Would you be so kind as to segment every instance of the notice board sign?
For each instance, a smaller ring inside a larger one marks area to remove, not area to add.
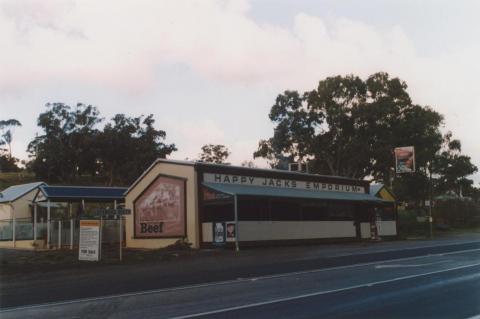
[[[100,245],[101,241],[100,234],[100,228],[101,224],[100,220],[80,220],[79,245],[79,260],[94,261],[98,261],[100,257]]]

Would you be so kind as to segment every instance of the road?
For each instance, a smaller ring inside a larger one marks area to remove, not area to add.
[[[34,305],[30,304],[2,310],[1,318],[194,318],[403,318],[468,318],[480,314],[480,245],[476,242],[471,244],[440,245],[419,250],[405,249],[395,249],[396,258],[392,256],[393,250],[350,256],[350,263],[343,261],[348,255],[337,256],[327,264],[307,258],[312,267],[293,268],[285,272],[279,272],[272,269],[272,274],[265,274],[230,278],[219,282],[204,278],[203,282],[145,291],[134,291],[119,295],[101,296],[72,300],[62,299],[58,302]],[[240,271],[232,269],[232,274],[237,275]],[[375,258],[386,257],[382,261]],[[91,283],[94,291],[96,283]],[[280,269],[288,269],[283,265]]]

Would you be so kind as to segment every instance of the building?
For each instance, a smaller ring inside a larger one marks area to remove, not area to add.
[[[357,240],[371,238],[373,228],[380,226],[376,231],[381,236],[396,236],[396,220],[392,215],[393,220],[376,221],[376,211],[392,203],[370,194],[370,186],[368,181],[279,170],[251,168],[195,162],[157,159],[133,184],[125,194],[125,206],[133,212],[126,217],[126,246],[134,248],[160,248],[173,244],[179,240],[188,241],[195,248],[223,245],[239,246],[257,244],[335,240]]]
[[[11,186],[0,192],[0,220],[10,220],[15,218],[19,219],[26,218],[31,218],[32,204],[34,198],[38,191],[38,188],[47,184],[40,182],[31,183]]]

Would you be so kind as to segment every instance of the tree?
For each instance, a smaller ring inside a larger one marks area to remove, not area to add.
[[[252,161],[250,160],[246,160],[241,163],[242,168],[243,167],[252,168],[257,168],[256,164]]]
[[[417,165],[421,171],[425,171],[426,164],[440,148],[442,137],[439,127],[443,120],[442,116],[430,108],[413,104],[406,90],[406,83],[397,78],[390,78],[387,73],[375,73],[365,81],[354,75],[330,77],[319,82],[317,89],[300,94],[296,91],[286,91],[278,96],[268,116],[275,125],[273,137],[260,141],[258,150],[254,153],[254,157],[263,157],[269,159],[272,166],[276,167],[283,157],[293,161],[308,161],[311,172],[320,174],[339,175],[354,178],[363,178],[370,176],[387,184],[392,177],[394,164],[393,147],[411,145],[417,148]]]
[[[220,164],[225,162],[231,153],[229,152],[228,148],[223,145],[205,144],[207,145],[205,145],[201,147],[202,153],[198,155],[200,156],[200,161]]]
[[[14,119],[10,119],[6,120],[0,120],[0,148],[0,166],[0,172],[14,172],[19,170],[19,167],[17,166],[18,160],[12,156],[12,152],[11,145],[13,138],[13,129],[16,127],[21,126],[21,124],[18,120]],[[4,144],[7,148],[3,148]]]
[[[449,192],[461,196],[465,193],[474,193],[473,186],[473,181],[466,177],[478,171],[478,169],[475,165],[471,163],[471,157],[461,154],[461,141],[452,138],[452,133],[450,132],[445,135],[443,148],[435,157],[432,164],[432,172],[437,175],[436,182],[435,180],[437,194],[444,194]]]
[[[78,182],[80,177],[90,177],[109,185],[117,184],[128,185],[136,178],[158,157],[164,158],[176,149],[175,145],[162,143],[166,136],[165,131],[155,129],[153,115],[136,117],[128,117],[123,114],[117,114],[101,131],[97,128],[103,121],[97,108],[92,106],[79,103],[74,108],[62,103],[47,104],[47,111],[38,115],[38,125],[43,129],[44,134],[35,138],[29,145],[28,149],[34,159],[28,164],[39,179],[54,182],[67,183]]]
[[[7,145],[8,147],[8,155],[11,160],[12,156],[11,150],[12,134],[12,129],[16,127],[21,126],[21,124],[18,120],[14,119],[10,119],[6,120],[0,120],[0,130],[2,134],[0,138],[0,146],[3,145]]]
[[[113,117],[111,122],[107,123],[96,144],[97,159],[99,174],[106,177],[107,185],[112,185],[116,183],[128,185],[136,179],[152,162],[158,158],[164,158],[168,155],[177,150],[174,144],[164,144],[163,141],[166,136],[166,132],[161,130],[156,130],[153,126],[154,122],[153,115],[130,118],[122,114],[118,114]]]
[[[44,134],[35,138],[28,146],[28,150],[33,158],[29,166],[34,172],[37,178],[52,182],[72,183],[78,176],[85,174],[95,176],[95,155],[93,147],[94,141],[100,132],[95,128],[102,120],[96,107],[79,103],[75,107],[71,107],[63,103],[47,103],[47,110],[39,115],[37,123],[43,130]]]

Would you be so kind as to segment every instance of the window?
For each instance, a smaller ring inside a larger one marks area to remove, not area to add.
[[[353,205],[351,204],[345,203],[331,202],[329,206],[329,219],[332,220],[352,220],[354,219],[353,214]]]
[[[203,206],[203,218],[202,222],[228,221],[234,221],[234,208],[233,203],[210,203]]]
[[[272,200],[271,205],[271,220],[276,221],[301,221],[301,213],[300,206],[299,202],[293,200],[289,201],[285,200],[279,201],[281,200]]]
[[[243,197],[238,198],[238,219],[244,221],[253,221],[270,220],[269,207],[267,198],[259,198]]]
[[[302,207],[302,219],[306,221],[322,221],[329,220],[328,202],[312,202],[310,203],[305,203]]]

